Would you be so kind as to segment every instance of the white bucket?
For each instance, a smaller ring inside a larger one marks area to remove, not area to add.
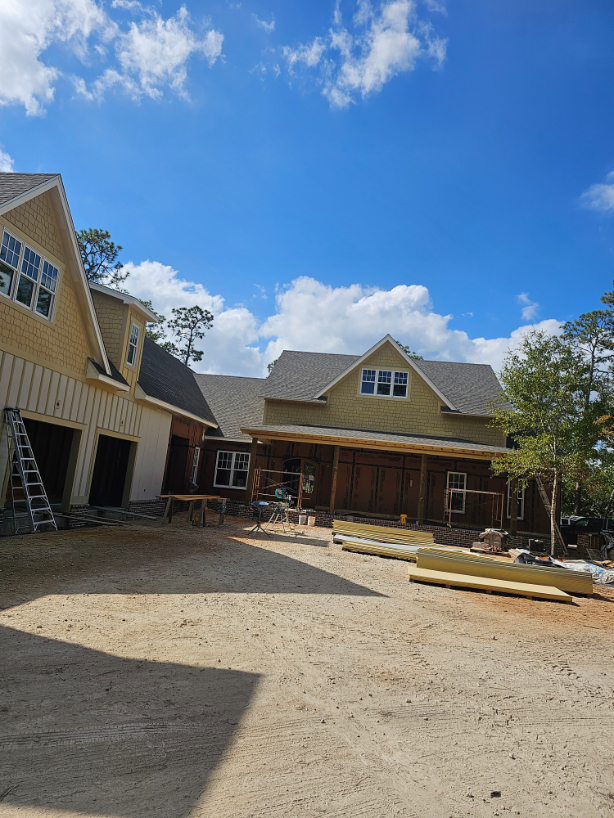
[[[316,522],[316,518],[313,516],[309,516],[307,520],[307,522],[308,526],[313,527],[315,526]]]
[[[302,514],[300,514],[298,518],[298,524],[301,525],[305,525],[307,520],[307,519],[306,515]]]

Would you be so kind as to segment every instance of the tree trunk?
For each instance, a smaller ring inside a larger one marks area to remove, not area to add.
[[[574,506],[574,515],[580,515],[581,501],[581,485],[579,481],[576,481],[575,487]]]
[[[554,468],[553,477],[552,494],[550,511],[551,535],[551,555],[555,556],[556,548],[556,521],[557,505],[556,498],[558,483],[558,470]]]

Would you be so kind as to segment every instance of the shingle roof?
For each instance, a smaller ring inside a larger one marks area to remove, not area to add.
[[[109,363],[111,374],[109,376],[103,367],[94,360],[90,358],[89,359],[96,370],[102,375],[106,377],[110,377],[115,380],[124,385],[128,386],[129,384],[117,369],[113,363],[109,359]]]
[[[415,360],[416,365],[448,399],[459,413],[487,416],[492,413],[488,405],[492,402],[501,403],[502,388],[491,366],[486,364],[458,363],[454,362]]]
[[[294,400],[310,400],[350,366],[359,360],[360,356],[337,354],[283,351],[268,378],[263,383],[262,395],[267,398]],[[501,394],[501,387],[492,368],[486,364],[476,364],[436,361],[415,360],[416,365],[447,399],[458,412],[486,416],[490,414],[489,403],[497,400]]]
[[[24,173],[0,173],[0,205],[3,205],[52,179],[57,178],[60,174]]]
[[[261,394],[263,397],[293,400],[313,400],[315,395],[353,363],[358,360],[359,356],[341,354],[283,351],[264,384]]]
[[[297,436],[312,437],[322,440],[328,438],[344,438],[356,443],[365,444],[382,443],[397,444],[418,447],[431,447],[462,451],[482,452],[495,453],[509,451],[504,447],[481,443],[457,438],[444,438],[422,435],[410,435],[367,430],[303,425],[276,425],[274,426],[243,426],[251,432],[265,436]]]
[[[260,397],[265,379],[222,375],[194,374],[195,379],[212,411],[219,428],[210,432],[211,436],[235,440],[252,440],[249,436],[240,431],[242,426],[262,424],[265,399]]]
[[[215,419],[207,402],[197,384],[193,372],[176,358],[145,336],[138,383],[148,396],[160,400],[177,407],[211,423],[216,423]]]

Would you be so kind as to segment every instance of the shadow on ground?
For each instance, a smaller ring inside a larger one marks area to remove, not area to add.
[[[271,549],[270,544],[283,544],[283,535],[272,540],[243,542],[244,531],[236,528],[213,534],[200,530],[176,531],[136,529],[95,529],[7,538],[0,542],[0,608],[10,608],[50,594],[199,594],[214,593],[287,594],[298,593],[331,595],[382,596],[378,592],[317,567]],[[303,545],[298,538],[288,538],[288,544]],[[306,555],[312,550],[306,545]]]
[[[0,628],[0,654],[10,667],[10,690],[4,681],[0,705],[0,790],[5,804],[132,818],[147,818],[153,814],[173,818],[186,817],[203,792],[254,693],[259,675],[245,672],[126,659],[64,642],[42,638],[8,628]]]

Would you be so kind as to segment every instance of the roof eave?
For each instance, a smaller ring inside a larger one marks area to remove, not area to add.
[[[137,383],[135,394],[135,400],[149,404],[172,414],[183,416],[196,421],[206,426],[213,428],[219,428],[217,424],[211,421],[205,419],[189,411],[177,406],[153,397],[147,394],[141,385]]]

